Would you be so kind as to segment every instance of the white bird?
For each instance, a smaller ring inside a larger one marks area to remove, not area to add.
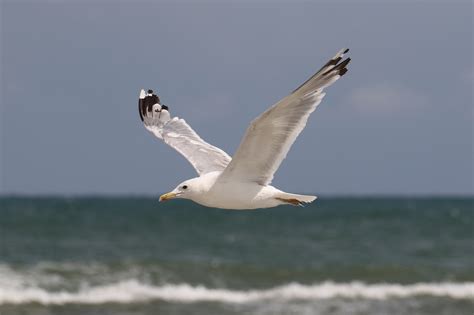
[[[314,201],[316,196],[293,194],[282,191],[270,185],[274,175],[295,140],[305,126],[309,116],[318,106],[325,94],[323,90],[332,84],[347,72],[347,68],[350,58],[342,59],[348,48],[340,51],[310,78],[290,94],[264,112],[250,124],[236,152],[232,158],[224,151],[204,141],[184,120],[177,117],[171,118],[168,107],[160,103],[159,97],[150,90],[141,90],[139,98],[139,112],[146,129],[180,153],[192,164],[199,176],[182,182],[172,191],[161,196],[160,201],[176,198],[189,199],[204,206],[228,209],[252,209],[273,207],[284,204],[301,205]]]

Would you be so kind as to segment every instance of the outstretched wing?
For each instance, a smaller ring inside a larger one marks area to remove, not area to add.
[[[350,58],[341,61],[348,49],[343,49],[338,53],[310,78],[290,94],[271,107],[252,122],[248,128],[239,147],[233,157],[230,163],[221,175],[220,180],[225,181],[249,181],[264,185],[271,183],[274,175],[297,137],[306,125],[309,116],[316,108],[324,96],[323,90],[334,82],[347,72],[347,68]]]
[[[204,141],[184,120],[177,117],[171,118],[167,106],[161,104],[158,96],[154,94],[152,90],[148,90],[148,93],[141,89],[139,100],[139,112],[141,120],[144,122],[145,127],[157,137],[176,150],[186,158],[200,175],[214,171],[220,171],[224,170],[231,160],[230,156],[222,150]]]

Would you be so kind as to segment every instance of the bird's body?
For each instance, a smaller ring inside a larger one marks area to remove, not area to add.
[[[176,198],[184,198],[209,207],[240,210],[246,209],[269,208],[284,204],[301,205],[314,201],[315,196],[293,194],[284,192],[270,185],[275,173],[297,137],[305,126],[310,114],[314,111],[325,95],[323,89],[329,86],[346,73],[350,57],[342,61],[343,55],[349,50],[345,49],[339,52],[309,79],[290,94],[264,112],[251,123],[238,149],[232,158],[222,150],[202,140],[184,120],[176,117],[172,119],[167,106],[160,104],[159,98],[151,91],[141,91],[139,101],[140,116],[149,131],[182,154],[193,166],[200,176],[182,182],[172,192],[160,196],[160,201]]]
[[[292,204],[291,200],[295,199],[295,196],[306,197],[313,200],[317,197],[288,194],[270,185],[262,185],[255,183],[232,181],[219,181],[222,172],[215,171],[193,179],[186,181],[186,185],[193,188],[193,192],[188,194],[188,199],[205,206],[217,208],[240,210],[246,209],[269,208],[284,204]]]
[[[271,186],[262,186],[255,183],[224,182],[219,182],[219,177],[222,172],[212,172],[196,179],[196,184],[202,187],[200,193],[192,196],[190,199],[205,206],[227,209],[244,209],[265,208],[278,205],[277,200],[272,200],[271,196],[274,190],[277,190]],[[233,192],[230,194],[226,193],[228,192]]]

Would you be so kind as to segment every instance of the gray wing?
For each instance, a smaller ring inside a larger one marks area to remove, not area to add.
[[[220,171],[224,170],[231,160],[230,156],[222,150],[204,141],[184,120],[177,117],[171,118],[167,106],[161,105],[158,97],[150,89],[147,94],[144,90],[141,90],[139,100],[139,112],[146,129],[184,156],[191,164],[200,175],[214,171]]]
[[[240,145],[229,164],[220,177],[222,181],[234,181],[255,182],[262,185],[268,185],[272,180],[275,173],[286,156],[296,138],[304,128],[310,115],[321,101],[325,94],[323,90],[337,80],[348,71],[346,67],[350,61],[350,57],[340,62],[348,49],[344,49],[339,52],[309,79],[287,96],[271,107],[252,122],[245,133]]]

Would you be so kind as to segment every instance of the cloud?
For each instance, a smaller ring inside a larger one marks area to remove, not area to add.
[[[423,107],[428,103],[427,97],[416,91],[402,85],[394,83],[377,83],[370,86],[355,88],[350,94],[350,101],[357,110],[361,112],[365,112],[377,114],[402,112],[402,111],[415,109]]]

